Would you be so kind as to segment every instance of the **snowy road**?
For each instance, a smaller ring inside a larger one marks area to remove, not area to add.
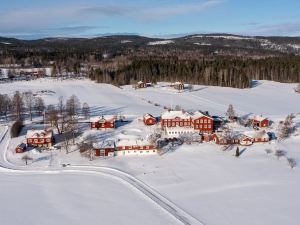
[[[6,128],[4,133],[0,139],[1,140],[0,145],[0,165],[4,170],[12,172],[21,173],[27,173],[31,174],[40,173],[38,174],[45,173],[47,174],[52,173],[78,173],[82,174],[91,173],[108,176],[119,180],[132,187],[137,191],[142,194],[162,208],[172,216],[176,219],[183,224],[190,225],[194,224],[197,225],[203,225],[203,223],[199,221],[195,218],[177,206],[172,202],[161,195],[146,184],[127,173],[123,171],[114,168],[93,166],[71,166],[63,168],[56,169],[46,168],[38,168],[32,169],[28,167],[18,167],[7,161],[6,154],[10,139],[9,135],[8,128]]]

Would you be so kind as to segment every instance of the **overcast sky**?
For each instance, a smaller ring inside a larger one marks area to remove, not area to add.
[[[230,33],[252,35],[271,35],[300,36],[300,0],[149,0],[44,0],[2,0],[0,4],[0,36],[4,36],[31,39],[46,37],[91,37],[109,34],[138,34],[148,36],[170,37],[180,35],[195,33]]]

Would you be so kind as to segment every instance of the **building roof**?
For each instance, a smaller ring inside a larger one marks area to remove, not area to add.
[[[205,116],[206,117],[212,119],[213,119],[213,118],[199,111],[196,111],[191,113],[192,119],[194,119],[194,120]]]
[[[247,136],[248,137],[253,139],[258,138],[269,138],[268,134],[267,133],[265,130],[261,130],[257,131],[248,131],[243,133],[243,135]]]
[[[142,139],[120,139],[116,142],[116,146],[118,147],[127,146],[151,146],[151,145],[148,140]]]
[[[144,82],[143,81],[139,81],[139,82],[136,83],[138,84],[144,84]]]
[[[184,112],[180,110],[181,111],[166,111],[162,114],[161,119],[173,119],[177,118],[184,119],[190,119],[191,117],[191,115],[189,113],[185,112]]]
[[[49,131],[45,130],[37,130],[31,129],[33,130],[28,130],[26,136],[26,138],[52,138],[53,134],[52,130]]]
[[[148,113],[143,116],[145,118],[143,119],[155,118],[155,117]]]
[[[262,116],[256,115],[253,117],[253,120],[259,121],[260,122],[268,118]]]
[[[92,117],[90,118],[90,122],[99,122],[104,119],[106,123],[107,122],[114,122],[116,118],[116,116],[114,115],[102,115],[104,116],[100,116]]]
[[[114,148],[116,147],[115,142],[114,140],[106,140],[98,143],[94,143],[93,146],[94,149],[99,149],[110,148]]]

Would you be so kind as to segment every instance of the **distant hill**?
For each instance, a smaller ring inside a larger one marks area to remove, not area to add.
[[[251,36],[244,36],[228,34],[198,34],[188,36],[170,39],[152,38],[134,35],[116,35],[93,38],[47,38],[36,40],[21,40],[17,39],[0,37],[0,49],[8,49],[19,50],[30,49],[38,51],[52,51],[68,49],[70,51],[78,51],[82,50],[89,51],[126,51],[134,49],[145,49],[154,48],[190,50],[202,50],[203,54],[238,55],[273,55],[291,54],[300,55],[300,37],[265,37],[259,36],[255,37]]]

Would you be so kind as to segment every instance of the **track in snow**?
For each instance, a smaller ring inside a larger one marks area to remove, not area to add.
[[[6,155],[10,139],[8,131],[8,127],[1,139],[0,146],[0,167],[12,172],[37,173],[63,173],[67,172],[78,173],[94,173],[101,174],[112,177],[112,178],[116,178],[135,188],[138,191],[147,197],[183,224],[188,225],[204,225],[204,224],[180,208],[147,185],[141,181],[129,174],[123,171],[114,168],[95,166],[71,166],[59,169],[60,170],[55,169],[39,168],[33,170],[27,167],[18,167],[12,164],[7,160]]]

